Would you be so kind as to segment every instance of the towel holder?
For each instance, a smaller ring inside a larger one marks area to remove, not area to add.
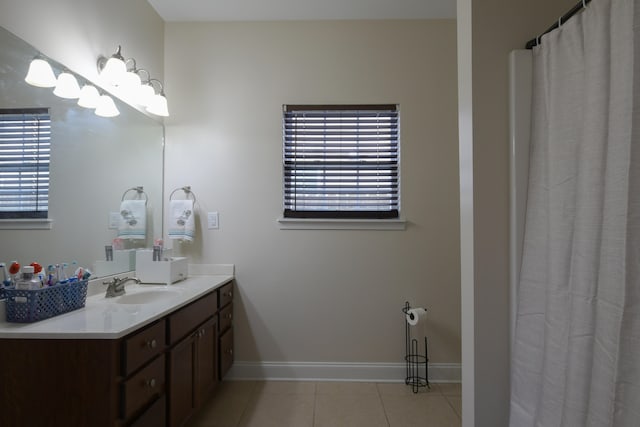
[[[123,193],[122,198],[121,200],[124,201],[125,200],[125,196],[131,191],[136,191],[138,196],[139,200],[143,194],[145,198],[145,205],[146,205],[148,201],[148,197],[146,193],[144,192],[143,187],[144,186],[136,186],[138,187],[133,187],[128,189]]]
[[[172,200],[173,195],[178,191],[183,191],[185,194],[187,199],[191,196],[193,200],[193,201],[195,205],[196,199],[196,198],[195,194],[191,191],[191,187],[189,186],[184,186],[175,189],[170,193],[169,200]]]

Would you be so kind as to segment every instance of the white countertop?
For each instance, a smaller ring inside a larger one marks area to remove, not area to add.
[[[136,294],[152,290],[156,293],[166,292],[170,295],[143,304],[118,302],[123,297],[105,298],[103,292],[88,296],[84,308],[33,323],[8,323],[3,316],[0,320],[0,338],[25,339],[114,339],[122,337],[197,299],[201,296],[232,280],[234,275],[196,275],[171,285],[137,285],[131,281],[125,285],[126,295],[130,297]]]

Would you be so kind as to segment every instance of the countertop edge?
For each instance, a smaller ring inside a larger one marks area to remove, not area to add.
[[[102,315],[108,302],[102,301],[104,297],[97,295],[87,297],[87,305],[80,309],[47,319],[31,323],[12,323],[0,320],[0,339],[118,339],[146,326],[167,315],[189,304],[204,295],[213,291],[235,279],[235,275],[195,275],[173,285],[144,285],[148,286],[168,286],[187,290],[188,296],[180,298],[177,303],[170,306],[164,306],[150,314],[135,320],[130,324],[116,331],[100,331],[96,330],[84,331],[66,331],[60,330],[61,325],[74,322],[74,317],[80,320],[87,317],[87,313],[91,316],[98,317]],[[198,284],[193,289],[189,286],[193,284]],[[202,282],[210,282],[203,286]]]

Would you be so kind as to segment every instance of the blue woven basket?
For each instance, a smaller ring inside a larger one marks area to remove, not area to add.
[[[29,323],[49,318],[84,307],[86,301],[88,280],[83,280],[64,284],[60,284],[35,290],[29,290],[5,289],[6,301],[6,322]]]

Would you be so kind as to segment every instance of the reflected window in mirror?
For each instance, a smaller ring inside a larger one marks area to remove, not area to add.
[[[51,121],[49,108],[23,108],[21,109],[0,109],[0,219],[48,218],[48,213],[50,154],[51,148]]]

